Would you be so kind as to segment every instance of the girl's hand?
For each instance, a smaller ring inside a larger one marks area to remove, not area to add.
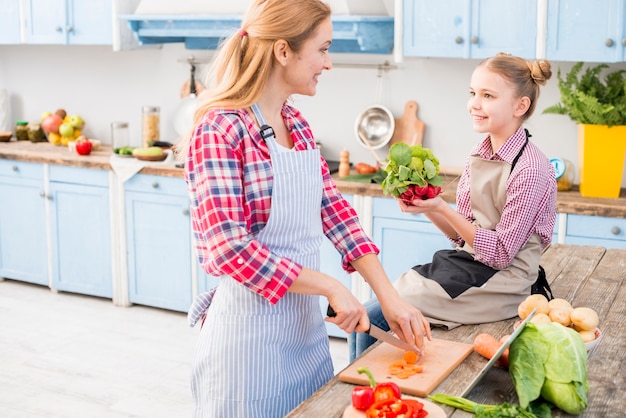
[[[401,211],[406,213],[421,214],[431,213],[435,212],[440,208],[442,204],[446,204],[444,200],[438,196],[433,198],[424,200],[419,199],[413,200],[411,205],[400,199],[396,199],[398,202]]]
[[[430,324],[419,310],[404,300],[400,297],[392,299],[385,299],[384,304],[381,300],[381,309],[391,329],[399,338],[408,343],[414,345],[423,353],[424,341],[424,337],[431,341],[431,335]]]

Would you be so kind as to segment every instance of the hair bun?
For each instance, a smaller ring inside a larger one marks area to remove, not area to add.
[[[552,74],[550,61],[545,60],[538,61],[528,62],[528,66],[530,70],[531,74],[531,78],[539,85],[545,85],[547,81],[551,78]]]

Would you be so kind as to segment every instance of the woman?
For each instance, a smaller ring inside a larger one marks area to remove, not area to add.
[[[541,87],[551,76],[551,64],[547,61],[532,62],[506,54],[499,54],[480,63],[471,77],[468,109],[475,131],[487,134],[486,138],[472,150],[458,184],[456,211],[439,197],[427,200],[415,200],[410,206],[398,199],[401,212],[424,214],[457,246],[457,250],[444,250],[436,252],[431,263],[415,267],[402,275],[394,284],[404,299],[420,309],[431,323],[451,328],[463,324],[493,322],[516,316],[518,304],[531,293],[531,288],[538,278],[540,256],[543,249],[550,243],[556,218],[556,184],[554,172],[550,162],[534,143],[529,141],[530,134],[522,126],[534,111]],[[374,340],[367,335],[353,335],[349,337],[350,359],[357,358]],[[389,329],[375,299],[365,303],[370,321],[384,329]]]
[[[204,318],[192,366],[192,386],[196,417],[282,417],[334,376],[319,295],[326,297],[338,316],[326,319],[348,332],[365,330],[370,326],[364,307],[340,281],[319,272],[319,249],[325,234],[341,254],[344,269],[361,273],[377,294],[392,330],[406,341],[421,347],[427,323],[418,310],[402,300],[384,273],[377,257],[378,250],[361,229],[355,212],[339,193],[316,146],[310,127],[298,111],[286,103],[292,94],[315,95],[319,75],[332,67],[328,51],[333,34],[329,7],[321,0],[253,0],[243,20],[241,29],[224,43],[214,61],[209,92],[196,114],[196,124],[187,149],[185,172],[191,196],[192,229],[203,270],[221,278],[217,288],[198,297],[188,314],[191,325]]]

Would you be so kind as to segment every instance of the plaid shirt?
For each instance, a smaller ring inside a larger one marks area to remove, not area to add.
[[[226,275],[230,276],[274,304],[282,297],[300,273],[302,266],[290,259],[281,257],[256,240],[256,235],[263,229],[270,215],[273,178],[269,149],[261,137],[253,115],[247,110],[214,109],[207,113],[192,135],[185,170],[191,201],[192,230],[201,265],[207,273],[215,276]],[[342,266],[348,272],[354,271],[350,262],[368,253],[378,254],[378,249],[361,228],[356,212],[341,195],[332,179],[326,161],[321,157],[322,174],[324,187],[320,210],[324,233],[342,255]],[[310,127],[298,110],[288,105],[283,105],[282,116],[293,139],[295,151],[314,148],[315,144]]]
[[[496,269],[506,269],[514,257],[526,244],[533,233],[537,233],[541,240],[542,248],[546,247],[551,241],[556,218],[556,198],[557,190],[554,170],[548,159],[530,140],[507,180],[506,187],[507,196],[500,220],[494,230],[478,228],[475,236],[473,248],[477,260]],[[526,140],[525,131],[521,126],[493,156],[489,136],[475,147],[470,154],[489,160],[504,161],[511,164]],[[475,219],[470,206],[469,160],[459,181],[457,192],[457,211],[471,222]],[[464,241],[460,240],[455,244],[462,245]]]

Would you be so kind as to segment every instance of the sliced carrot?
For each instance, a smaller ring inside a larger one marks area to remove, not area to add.
[[[404,362],[405,360],[407,364],[414,364],[416,363],[418,359],[418,355],[416,352],[410,351],[406,351],[403,356]]]

